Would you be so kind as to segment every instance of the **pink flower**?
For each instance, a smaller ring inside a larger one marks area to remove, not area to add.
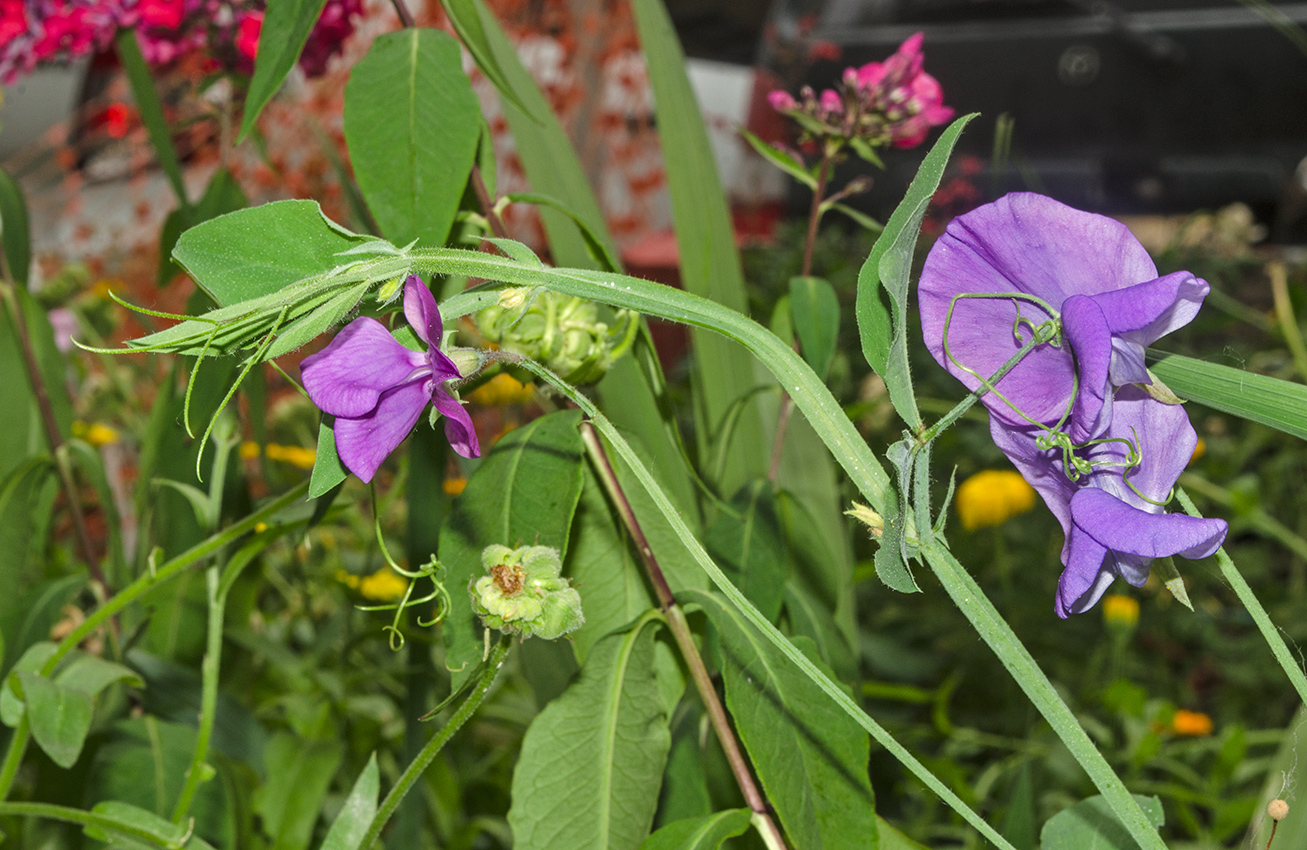
[[[137,12],[141,24],[146,26],[159,27],[174,30],[180,27],[183,19],[184,9],[183,0],[142,0],[137,6]]]
[[[821,93],[820,100],[820,104],[823,109],[830,113],[838,114],[842,112],[844,107],[844,100],[835,90],[827,89]]]
[[[309,78],[320,76],[326,72],[329,59],[340,52],[342,44],[352,34],[354,26],[351,18],[362,13],[362,0],[327,0],[322,12],[304,47],[298,64]]]
[[[22,0],[0,0],[0,48],[2,48],[17,37],[28,31],[28,23],[25,4]]]
[[[262,12],[250,12],[240,19],[235,43],[238,51],[252,62],[256,59],[262,22],[264,16]]]
[[[773,90],[767,96],[769,104],[777,111],[783,111],[797,109],[799,105],[789,93],[783,90]]]

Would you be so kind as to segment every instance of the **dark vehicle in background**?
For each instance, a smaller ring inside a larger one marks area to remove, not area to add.
[[[924,31],[925,69],[941,82],[946,102],[960,113],[981,112],[959,144],[959,153],[974,155],[970,178],[986,197],[1018,188],[1043,191],[1075,206],[1111,213],[1174,213],[1242,201],[1250,205],[1277,241],[1307,242],[1307,11],[1307,4],[1250,0],[841,0],[819,3],[783,0],[774,6],[764,31],[762,64],[777,73],[777,83],[793,91],[805,83],[820,89],[833,83],[844,67],[885,59],[909,34]],[[892,152],[864,205],[874,214],[885,214],[900,197],[922,154],[918,151]]]

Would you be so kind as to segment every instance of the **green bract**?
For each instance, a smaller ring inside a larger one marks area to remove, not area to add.
[[[560,575],[562,566],[559,551],[553,547],[533,546],[514,549],[493,543],[482,551],[482,563],[488,574],[474,580],[469,590],[473,598],[473,607],[486,625],[506,633],[528,637],[534,635],[551,640],[573,631],[585,623],[579,595],[570,585],[570,581]]]
[[[503,292],[498,303],[477,313],[475,318],[478,328],[485,337],[503,348],[539,361],[572,384],[592,383],[603,377],[616,359],[630,347],[638,326],[637,315],[630,310],[619,310],[613,327],[600,320],[597,304],[580,298],[542,290],[536,291],[514,289]]]

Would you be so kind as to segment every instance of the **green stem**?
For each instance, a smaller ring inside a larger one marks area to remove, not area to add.
[[[1222,574],[1252,617],[1271,651],[1303,701],[1307,705],[1307,678],[1275,625],[1223,547],[1216,551],[1216,558]],[[1183,488],[1176,487],[1176,497],[1189,516],[1201,517],[1201,514]]]
[[[146,841],[165,850],[173,850],[181,846],[177,841],[157,834],[146,829],[130,825],[116,819],[90,811],[44,803],[32,803],[0,802],[0,816],[34,816],[113,831],[134,838]]]
[[[967,396],[920,436],[919,443],[928,443],[962,417],[989,389],[983,384]],[[996,385],[1040,342],[1033,338],[1028,341],[997,371],[986,380],[989,385]]]
[[[14,781],[24,756],[30,732],[29,718],[25,712],[13,732],[0,775],[0,801],[6,796]]]
[[[511,645],[511,636],[501,635],[499,642],[492,651],[474,688],[444,727],[434,735],[414,760],[405,770],[382,802],[364,838],[357,846],[364,849],[371,847],[408,792],[447,742],[480,706],[504,662]]]
[[[202,695],[200,716],[194,752],[186,774],[186,782],[176,804],[172,818],[173,823],[180,824],[187,816],[192,800],[205,776],[206,758],[215,720],[216,712],[226,596],[219,588],[220,568],[216,564],[206,570],[206,588],[208,603],[208,616],[206,653],[202,663]]]
[[[1267,537],[1280,543],[1301,558],[1307,559],[1307,539],[1296,533],[1259,507],[1246,513],[1240,512],[1240,519],[1254,530]],[[1225,507],[1234,508],[1236,499],[1230,491],[1192,472],[1185,472],[1180,479],[1181,486],[1192,489],[1200,495]]]
[[[1276,313],[1287,344],[1291,352],[1298,371],[1303,379],[1307,381],[1307,345],[1304,340],[1295,315],[1287,284],[1287,271],[1283,262],[1270,262],[1266,268],[1271,285]]]

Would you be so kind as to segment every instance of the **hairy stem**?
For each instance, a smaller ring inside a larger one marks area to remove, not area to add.
[[[600,439],[592,424],[587,422],[582,425],[581,434],[596,471],[612,502],[631,536],[655,591],[677,645],[690,670],[692,678],[739,787],[770,847],[785,848],[779,828],[769,814],[766,801],[757,786],[694,640],[683,610],[675,600],[655,555],[623,490]]]
[[[501,635],[499,642],[492,651],[474,688],[447,723],[432,738],[404,771],[381,804],[364,838],[357,846],[361,848],[370,848],[373,844],[406,795],[448,741],[479,707],[487,694],[505,660],[511,644],[511,636]]]

